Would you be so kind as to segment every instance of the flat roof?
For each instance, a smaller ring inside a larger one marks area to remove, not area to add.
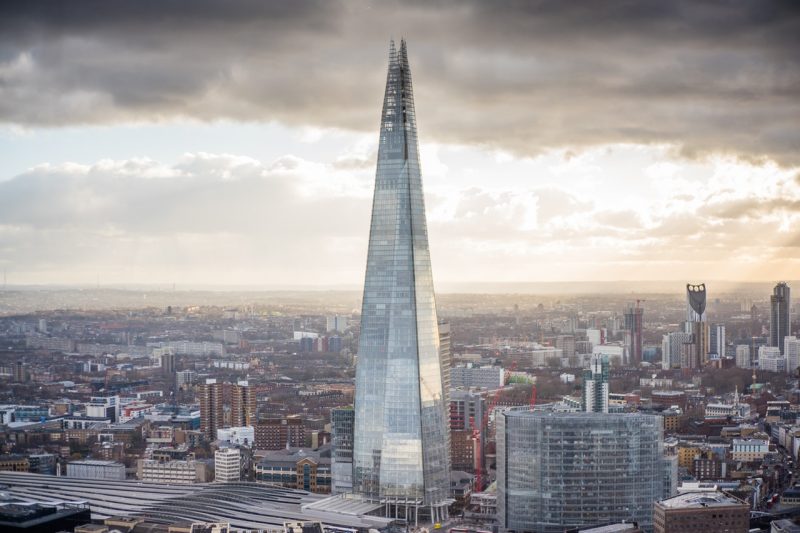
[[[722,492],[690,492],[678,495],[658,502],[662,507],[673,509],[685,509],[714,507],[742,506],[749,508],[745,503],[737,499]]]
[[[81,460],[71,461],[66,464],[71,465],[77,465],[100,466],[124,466],[123,464],[115,461],[107,460],[83,459]]]

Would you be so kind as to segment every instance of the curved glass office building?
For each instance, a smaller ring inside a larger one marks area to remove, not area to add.
[[[506,411],[497,414],[497,462],[498,518],[500,526],[506,531],[543,533],[563,532],[566,528],[607,524],[624,520],[637,522],[644,531],[652,531],[654,503],[670,494],[665,480],[666,466],[663,454],[662,417],[655,415],[633,414],[568,413],[540,411]]]
[[[449,450],[437,321],[418,150],[413,92],[405,41],[397,51],[392,42],[381,123],[377,166],[362,309],[356,376],[353,463],[353,491],[372,501],[385,503],[389,512],[402,515],[410,509],[415,519],[421,509],[435,521],[445,518],[449,487]]]

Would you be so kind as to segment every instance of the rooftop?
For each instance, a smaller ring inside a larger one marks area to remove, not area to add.
[[[660,506],[671,509],[684,509],[714,507],[741,506],[748,505],[739,500],[722,492],[693,492],[681,494],[658,502]]]
[[[96,466],[124,466],[120,463],[116,461],[106,460],[82,459],[82,460],[71,461],[67,464],[79,465]]]

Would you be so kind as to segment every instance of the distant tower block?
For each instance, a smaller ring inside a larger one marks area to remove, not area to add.
[[[687,292],[687,322],[702,322],[706,320],[706,314],[705,316],[707,296],[705,284],[700,284],[695,285],[691,284],[687,284],[686,288]]]

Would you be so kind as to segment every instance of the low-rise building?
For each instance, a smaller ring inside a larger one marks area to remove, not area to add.
[[[67,477],[87,479],[124,480],[126,476],[125,473],[125,465],[114,461],[96,460],[81,460],[67,463]]]
[[[299,489],[317,493],[331,493],[331,467],[330,446],[326,446],[316,450],[310,450],[298,448],[267,452],[256,465],[255,470],[256,481],[280,485],[285,487]]]
[[[733,439],[732,443],[731,456],[734,461],[751,462],[763,460],[765,456],[769,453],[769,440],[753,438],[745,439]]]
[[[450,376],[452,388],[462,388],[466,389],[471,388],[496,389],[503,387],[505,376],[504,369],[500,367],[490,366],[458,366],[451,368],[451,372]]]
[[[664,419],[664,427],[665,433],[674,433],[679,430],[681,417],[683,413],[681,409],[677,407],[673,408],[667,409],[661,412]]]
[[[758,365],[760,370],[775,372],[786,373],[787,363],[785,356],[780,353],[780,347],[760,346],[758,353]]]
[[[780,498],[780,503],[787,507],[791,507],[800,506],[800,489],[796,488],[790,488],[783,492]]]
[[[705,410],[705,418],[725,418],[729,417],[734,418],[749,418],[751,414],[750,404],[738,402],[738,393],[736,398],[732,404],[717,402],[707,404]]]
[[[285,418],[281,419],[268,419],[260,421],[254,428],[254,436],[255,448],[258,450],[279,450],[287,448],[302,447],[305,443],[305,427],[302,419],[296,418]]]
[[[12,454],[10,455],[0,455],[0,471],[25,472],[30,472],[30,463],[27,456],[16,454]]]
[[[696,492],[680,494],[655,503],[654,520],[654,533],[683,533],[689,531],[713,531],[731,533],[747,533],[749,529],[749,505],[723,492]]]
[[[174,460],[164,461],[153,459],[139,459],[137,466],[137,476],[139,480],[146,482],[173,484],[192,484],[208,481],[208,470],[205,464],[192,458],[184,460]]]
[[[50,475],[56,475],[56,457],[54,454],[44,453],[39,453],[37,454],[32,454],[28,456],[29,464],[30,465],[29,472]]]

